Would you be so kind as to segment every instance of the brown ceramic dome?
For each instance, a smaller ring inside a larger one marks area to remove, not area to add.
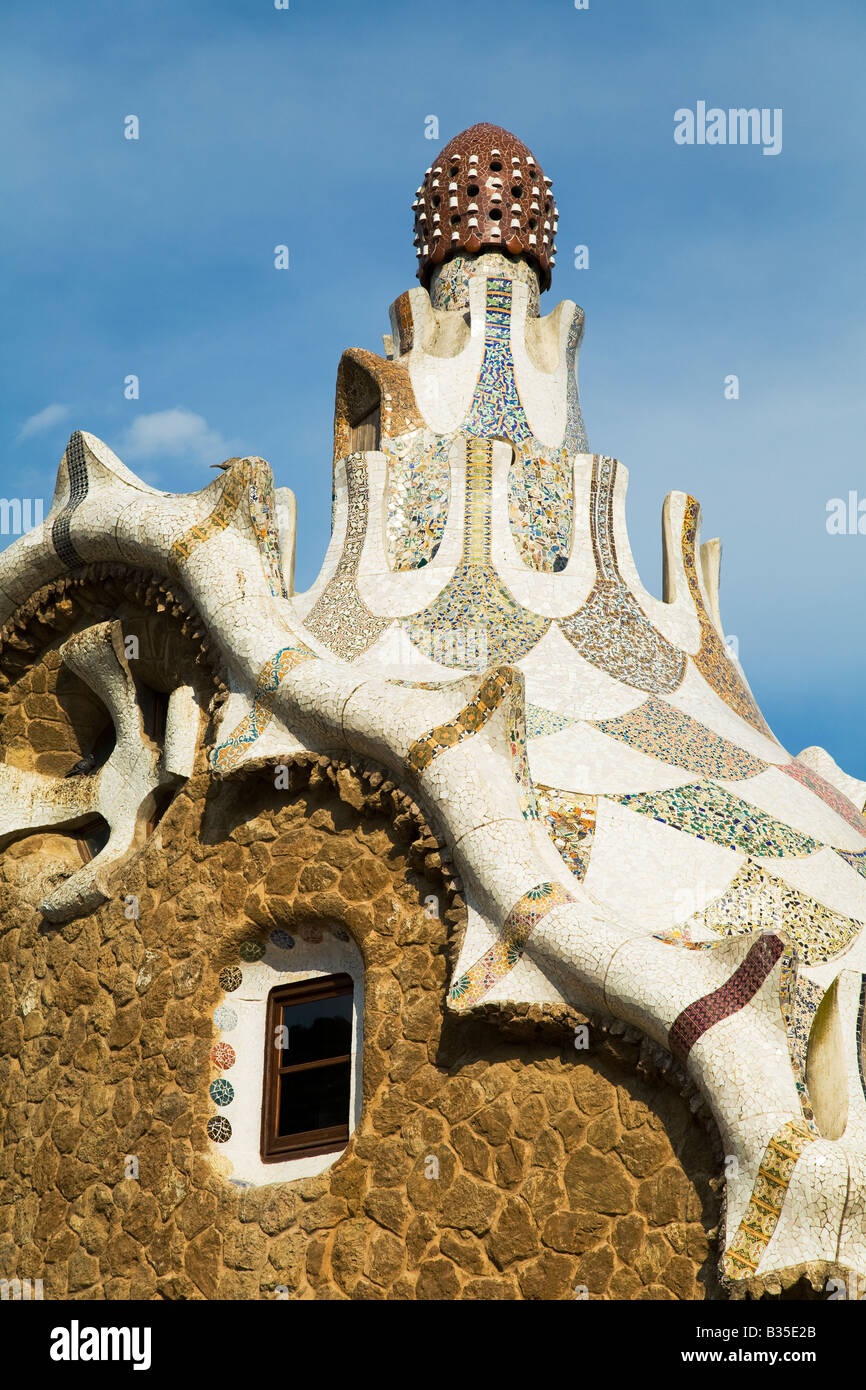
[[[485,122],[466,129],[442,148],[415,196],[415,241],[419,263],[417,276],[426,287],[434,267],[461,250],[475,254],[483,249],[497,249],[528,258],[538,269],[542,290],[549,289],[555,256],[554,238],[558,219],[550,182],[527,147],[507,130]]]

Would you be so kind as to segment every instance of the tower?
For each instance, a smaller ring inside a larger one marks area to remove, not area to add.
[[[333,535],[318,578],[306,593],[293,592],[294,507],[262,458],[230,459],[200,492],[180,496],[145,485],[95,436],[76,430],[62,459],[50,514],[0,557],[0,859],[6,1171],[0,1198],[11,1277],[45,1280],[46,1296],[456,1298],[684,1297],[811,1287],[866,1270],[861,1174],[866,1122],[861,1063],[866,904],[866,789],[815,748],[792,758],[767,725],[720,624],[717,543],[700,544],[698,502],[672,492],[662,513],[666,592],[660,601],[643,588],[627,541],[624,466],[587,446],[576,380],[584,313],[568,299],[541,313],[555,258],[553,187],[528,148],[503,129],[482,124],[447,143],[414,198],[419,283],[395,300],[383,352],[347,349],[336,372]],[[722,1214],[714,1179],[728,1179]]]

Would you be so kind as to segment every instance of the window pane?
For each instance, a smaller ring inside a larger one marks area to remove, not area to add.
[[[347,994],[339,997],[283,1006],[282,1021],[287,1030],[287,1042],[280,1053],[279,1066],[288,1066],[351,1053],[352,994]]]
[[[283,1136],[341,1125],[348,1125],[351,1063],[347,1061],[287,1074],[279,1080],[278,1135]]]

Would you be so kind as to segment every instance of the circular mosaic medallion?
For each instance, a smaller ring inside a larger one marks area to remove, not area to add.
[[[214,1103],[220,1106],[227,1106],[234,1100],[234,1089],[231,1083],[221,1078],[218,1078],[212,1082],[209,1088],[209,1093]]]
[[[350,940],[349,933],[341,927],[334,926],[331,929],[335,937],[342,942],[347,942]]]
[[[211,1052],[211,1059],[214,1065],[222,1070],[228,1070],[235,1064],[236,1056],[234,1049],[227,1043],[220,1042],[215,1045]]]
[[[241,970],[234,966],[229,966],[220,971],[219,978],[219,982],[222,989],[227,993],[237,990],[241,985],[243,976]]]
[[[258,941],[249,940],[243,942],[240,947],[240,953],[241,957],[245,962],[252,963],[261,960],[265,953],[265,949],[264,944]]]
[[[299,933],[305,941],[312,943],[320,943],[323,939],[323,933],[321,927],[312,924],[308,924],[299,928]]]
[[[207,1132],[212,1141],[216,1143],[225,1143],[231,1138],[232,1130],[231,1124],[227,1118],[223,1116],[214,1116],[207,1122]]]
[[[280,949],[287,950],[294,948],[295,942],[294,938],[287,931],[280,929],[270,932],[270,940],[273,945]]]
[[[237,1026],[238,1017],[235,1010],[226,1005],[221,1005],[214,1011],[214,1022],[217,1027],[224,1031],[228,1031],[233,1029]]]

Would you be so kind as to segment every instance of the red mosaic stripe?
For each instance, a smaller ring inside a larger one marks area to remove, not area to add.
[[[687,1058],[693,1046],[706,1031],[743,1008],[756,994],[784,951],[784,944],[779,937],[767,933],[756,941],[738,968],[726,982],[716,990],[696,1000],[678,1015],[670,1029],[668,1043],[672,1055],[683,1061]]]

